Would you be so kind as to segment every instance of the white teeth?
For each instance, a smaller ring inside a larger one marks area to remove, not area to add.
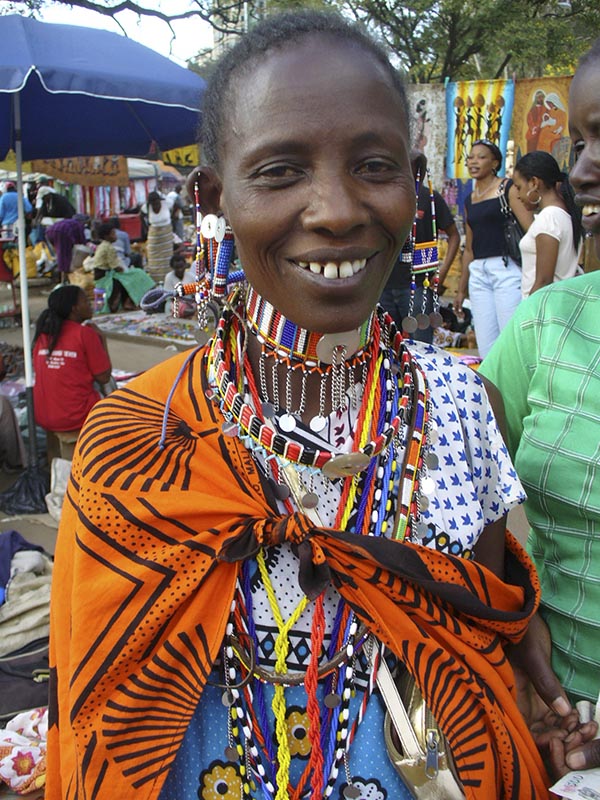
[[[330,279],[348,278],[365,268],[367,259],[361,259],[352,261],[342,261],[339,265],[334,262],[329,262],[322,264],[318,262],[312,262],[300,261],[296,262],[301,268],[308,269],[315,274],[323,274],[325,278]]]
[[[592,214],[600,213],[600,204],[587,204],[583,207],[582,212],[583,216],[594,215]]]
[[[345,261],[340,264],[339,271],[339,278],[345,278],[351,277],[354,273],[352,263],[348,261]]]

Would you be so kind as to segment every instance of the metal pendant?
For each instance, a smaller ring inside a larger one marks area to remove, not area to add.
[[[295,430],[297,423],[295,416],[289,413],[285,413],[278,419],[278,423],[281,430],[287,433],[289,433]]]
[[[410,315],[403,318],[401,323],[402,329],[405,333],[414,333],[417,329],[418,326],[416,318]]]
[[[347,800],[356,800],[361,797],[361,792],[359,788],[352,785],[348,785],[343,791],[344,798]]]
[[[420,313],[416,316],[417,326],[419,330],[427,330],[430,326],[430,320],[429,315]]]
[[[227,436],[231,437],[235,437],[239,435],[239,426],[236,422],[230,421],[225,421],[222,426],[222,433]]]
[[[428,524],[421,520],[417,524],[414,529],[415,535],[417,538],[422,539],[429,534],[429,529]]]
[[[439,433],[438,428],[436,423],[432,422],[428,425],[427,438],[429,443],[433,444],[438,442],[439,438]]]
[[[428,469],[433,470],[437,470],[439,466],[439,459],[437,455],[433,452],[429,452],[426,457],[425,461]]]
[[[427,476],[423,480],[420,487],[421,491],[424,495],[429,496],[433,495],[435,488],[435,482],[431,477]]]
[[[431,313],[429,317],[430,324],[432,328],[436,328],[441,327],[443,323],[443,319],[440,313],[436,311]]]
[[[331,709],[339,707],[341,704],[341,696],[336,693],[331,693],[326,695],[324,699],[324,703],[326,707]]]
[[[290,490],[288,486],[281,483],[277,483],[273,482],[275,497],[276,495],[276,499],[283,501],[287,500],[290,496]]]
[[[317,507],[319,502],[318,494],[309,491],[301,498],[301,502],[305,509],[313,509]]]
[[[368,467],[370,459],[367,455],[361,452],[355,452],[344,454],[334,457],[327,462],[322,469],[323,474],[330,480],[338,478],[350,477],[359,473]]]
[[[236,762],[238,759],[238,753],[236,748],[232,746],[225,747],[224,753],[226,760],[230,762]]]
[[[327,423],[327,419],[325,416],[317,415],[309,420],[309,427],[313,432],[318,433],[322,431],[325,427]]]
[[[200,346],[204,346],[208,341],[210,337],[208,332],[205,330],[200,328],[194,329],[194,337],[197,342]]]
[[[228,708],[232,706],[234,702],[234,698],[232,693],[230,690],[226,690],[223,694],[221,700],[223,705]]]
[[[261,404],[262,411],[264,418],[270,419],[274,418],[276,414],[276,410],[273,404],[267,401]]]
[[[324,334],[319,340],[316,346],[316,353],[320,362],[330,364],[334,362],[334,352],[339,349],[345,350],[345,359],[351,356],[359,349],[360,343],[360,338],[359,329],[353,331],[329,334]]]

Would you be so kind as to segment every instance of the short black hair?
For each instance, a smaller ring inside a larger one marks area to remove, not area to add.
[[[220,146],[234,77],[253,69],[256,63],[274,51],[288,47],[291,43],[298,42],[311,34],[320,33],[340,41],[356,44],[372,55],[387,73],[401,100],[408,135],[410,131],[410,120],[404,83],[399,73],[392,65],[384,49],[357,25],[334,13],[308,10],[275,14],[262,21],[243,36],[219,60],[210,79],[203,99],[201,131],[202,154],[205,162],[214,167],[220,167]]]
[[[100,224],[97,228],[97,235],[100,240],[106,240],[110,233],[115,227],[113,223],[109,221]]]

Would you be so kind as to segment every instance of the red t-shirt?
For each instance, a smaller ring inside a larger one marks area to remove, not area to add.
[[[93,386],[94,376],[102,373],[111,368],[110,359],[97,332],[89,327],[67,319],[63,324],[57,343],[49,358],[47,353],[48,335],[43,333],[35,343],[33,355],[33,364],[35,373],[34,400],[35,420],[42,428],[52,431],[72,431],[81,428],[89,412],[100,396]]]

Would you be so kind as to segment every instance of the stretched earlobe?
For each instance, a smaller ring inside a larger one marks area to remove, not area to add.
[[[198,166],[189,175],[186,182],[186,189],[189,197],[195,197],[195,188],[198,184],[200,210],[203,215],[208,214],[217,214],[220,210],[221,181],[214,169],[209,166]]]

